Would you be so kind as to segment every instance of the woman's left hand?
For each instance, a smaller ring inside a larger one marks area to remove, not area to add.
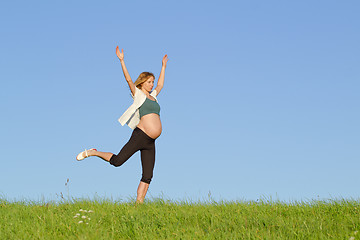
[[[162,62],[162,64],[165,68],[168,60],[168,58],[167,54],[163,57]]]

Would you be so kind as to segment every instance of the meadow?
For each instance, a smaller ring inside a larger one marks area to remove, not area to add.
[[[9,201],[0,198],[0,239],[347,239],[351,240],[360,239],[360,201],[354,200],[338,200],[316,201],[286,203],[278,201],[227,201],[220,202],[210,201],[206,202],[176,201],[165,200],[161,198],[148,200],[143,204],[139,205],[132,201],[124,202],[109,200],[74,200],[55,203],[49,202],[45,203],[26,201]]]

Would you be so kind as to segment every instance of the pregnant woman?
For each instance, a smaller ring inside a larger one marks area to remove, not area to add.
[[[125,78],[129,86],[134,102],[124,113],[118,120],[122,126],[126,123],[133,131],[129,140],[117,155],[109,152],[104,152],[98,151],[94,148],[79,153],[76,158],[79,161],[91,156],[96,156],[101,158],[116,167],[120,166],[125,162],[136,152],[140,150],[141,154],[142,172],[142,177],[137,190],[137,203],[143,202],[153,175],[153,171],[155,162],[155,140],[161,135],[162,129],[160,118],[160,107],[157,101],[157,96],[163,87],[164,83],[166,65],[168,60],[167,55],[162,58],[162,67],[156,88],[152,92],[155,76],[149,72],[141,73],[134,84],[125,66],[123,48],[121,53],[117,45],[116,54],[120,61]]]

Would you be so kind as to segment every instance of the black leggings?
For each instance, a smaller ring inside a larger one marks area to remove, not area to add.
[[[150,184],[151,180],[153,176],[153,172],[155,161],[155,139],[152,138],[145,133],[140,128],[136,127],[133,132],[129,140],[117,155],[114,154],[110,159],[110,163],[116,167],[120,166],[128,160],[133,154],[139,150],[141,151],[142,175],[141,181]]]

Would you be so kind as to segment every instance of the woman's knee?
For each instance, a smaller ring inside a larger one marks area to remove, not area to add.
[[[119,154],[117,155],[113,154],[113,155],[110,159],[109,163],[114,166],[117,167],[121,166],[127,159],[123,157],[123,156]]]

